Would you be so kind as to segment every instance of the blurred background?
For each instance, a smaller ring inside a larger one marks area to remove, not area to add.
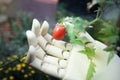
[[[76,17],[80,17],[86,19],[90,21],[96,18],[96,16],[99,16],[106,21],[110,20],[112,23],[111,22],[112,27],[108,28],[110,27],[105,28],[106,30],[109,29],[115,33],[110,32],[109,36],[110,38],[105,38],[99,39],[99,33],[97,33],[98,28],[96,28],[96,25],[102,26],[99,21],[94,24],[93,23],[94,29],[89,29],[88,31],[94,38],[99,40],[109,45],[113,44],[112,45],[112,47],[116,52],[119,56],[120,47],[119,46],[120,43],[119,38],[120,17],[120,0],[0,0],[0,80],[58,80],[58,79],[43,73],[33,68],[27,64],[25,62],[25,56],[23,56],[27,53],[28,47],[28,45],[25,32],[27,31],[25,30],[31,29],[32,21],[35,18],[39,20],[42,24],[42,21],[46,20],[49,22],[51,30],[53,30],[52,29],[59,19],[69,16]],[[100,13],[97,12],[99,9],[103,9],[98,12]],[[111,37],[112,37],[112,41],[111,42]]]

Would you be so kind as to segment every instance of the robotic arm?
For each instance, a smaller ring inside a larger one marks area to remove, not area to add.
[[[63,80],[86,80],[87,71],[90,63],[90,61],[86,55],[79,52],[80,50],[84,50],[84,47],[81,46],[76,44],[72,44],[64,41],[61,41],[53,39],[51,35],[48,33],[49,25],[47,21],[44,21],[42,25],[40,25],[39,21],[35,19],[33,20],[32,29],[27,31],[26,33],[29,45],[29,48],[26,60],[27,63],[41,71],[45,73],[59,78]],[[119,73],[120,75],[120,68],[119,70],[120,64],[120,60],[116,54],[109,65],[107,65],[107,61],[108,53],[103,50],[103,49],[107,46],[102,43],[93,39],[87,32],[83,34],[80,34],[80,36],[86,36],[90,41],[93,46],[94,44],[96,54],[93,60],[96,66],[95,71],[96,69],[96,72],[93,77],[92,80],[119,80],[120,78]]]

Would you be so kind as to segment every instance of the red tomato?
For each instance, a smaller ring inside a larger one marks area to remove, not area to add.
[[[58,40],[62,40],[65,36],[66,30],[64,26],[65,25],[60,24],[56,24],[54,30],[53,28],[53,33],[52,34],[54,39]]]

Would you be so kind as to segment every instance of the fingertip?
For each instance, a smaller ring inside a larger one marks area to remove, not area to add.
[[[28,30],[27,29],[26,34],[28,39],[31,39],[35,37],[35,35],[32,31]]]
[[[40,26],[40,22],[35,18],[33,20],[33,25],[35,25]]]
[[[37,19],[33,19],[32,28],[31,30],[37,35],[39,34],[40,30],[40,23]]]
[[[37,41],[36,36],[32,31],[28,30],[26,33],[28,41],[28,44],[31,45],[36,46],[37,45]]]
[[[44,21],[40,30],[41,35],[45,36],[43,35],[47,34],[49,27],[49,23],[46,21]]]

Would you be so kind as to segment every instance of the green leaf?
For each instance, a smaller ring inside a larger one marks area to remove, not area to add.
[[[75,17],[77,18],[73,18],[73,22],[72,22],[74,25],[74,29],[78,31],[79,32],[84,32],[87,26],[88,27],[89,26],[89,22],[88,21],[83,19],[79,17]]]
[[[93,77],[95,72],[95,68],[96,66],[91,60],[90,63],[87,74],[86,80],[91,80]]]
[[[74,42],[75,38],[75,35],[73,29],[73,25],[71,24],[66,24],[65,27],[66,25],[67,34],[70,40],[70,42]]]
[[[94,27],[90,29],[88,29],[88,31],[92,36],[93,38],[100,41],[104,43],[109,43],[109,45],[112,44],[116,44],[117,41],[119,36],[118,35],[118,31],[119,33],[118,29],[119,31],[118,27],[114,26],[116,25],[113,25],[111,21],[106,21],[102,19],[98,19],[97,21],[93,23],[93,25]]]
[[[108,51],[113,51],[116,47],[116,45],[111,45],[109,46],[108,46],[103,50]]]
[[[114,51],[110,51],[107,62],[108,65],[114,56],[116,52]]]
[[[74,43],[78,43],[78,40],[77,40],[75,40],[79,38],[78,37],[78,33],[83,32],[85,32],[87,26],[88,27],[89,26],[89,22],[88,21],[83,19],[79,17],[67,17],[63,19],[62,19],[60,23],[63,23],[61,24],[65,25],[67,32],[68,37],[69,35],[70,42]],[[82,42],[79,40],[80,42],[79,43]]]
[[[80,39],[75,39],[74,42],[76,44],[78,44],[82,46],[86,46],[85,45]]]
[[[95,57],[95,49],[91,47],[85,47],[85,49],[80,51],[81,53],[86,54],[89,59],[91,59],[94,55]]]
[[[108,61],[107,59],[107,63],[108,65],[116,53],[115,49],[116,47],[116,45],[111,45],[109,46],[104,49],[105,51],[109,52]]]
[[[104,42],[116,43],[116,42],[118,39],[118,28],[110,23],[111,22],[105,22],[105,21],[101,24],[104,26],[100,29],[99,33],[101,36],[97,39],[99,39]]]

